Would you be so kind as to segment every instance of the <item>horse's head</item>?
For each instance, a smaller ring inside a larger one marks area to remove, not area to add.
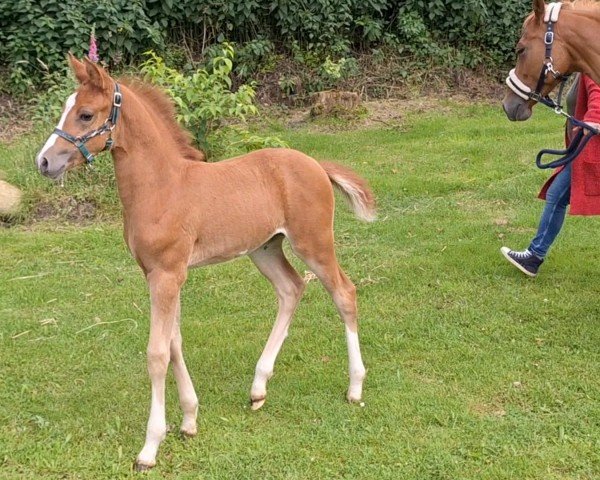
[[[533,0],[533,12],[524,22],[521,37],[516,47],[517,64],[507,79],[508,90],[503,100],[503,108],[508,118],[513,121],[522,121],[530,118],[533,106],[542,98],[552,91],[556,85],[560,83],[566,74],[571,73],[571,64],[570,55],[560,35],[560,27],[555,29],[554,23],[558,20],[562,5],[558,4],[545,5],[544,0]]]
[[[42,174],[53,179],[59,178],[66,171],[84,163],[93,161],[93,155],[112,145],[112,139],[107,143],[110,138],[116,119],[120,105],[120,93],[115,93],[115,82],[110,77],[105,70],[86,58],[81,62],[69,53],[69,62],[79,84],[78,89],[67,99],[64,111],[55,130],[50,136],[36,157],[37,167]],[[117,107],[113,106],[118,103]]]

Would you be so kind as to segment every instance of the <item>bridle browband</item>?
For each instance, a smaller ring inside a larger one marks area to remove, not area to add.
[[[525,100],[531,100],[542,104],[554,110],[554,112],[567,118],[570,123],[580,129],[570,143],[567,149],[562,150],[544,149],[539,152],[536,157],[536,164],[540,169],[554,168],[565,165],[573,161],[581,152],[594,135],[599,135],[600,131],[580,120],[575,119],[572,115],[564,111],[561,102],[563,91],[570,74],[562,74],[553,67],[552,49],[554,41],[554,26],[558,19],[563,3],[554,2],[547,5],[544,16],[544,22],[548,26],[544,37],[545,51],[545,56],[538,80],[534,91],[517,77],[515,69],[511,69],[505,83],[516,95]],[[557,100],[553,100],[548,94],[542,97],[542,90],[549,73],[560,83]],[[556,160],[544,164],[541,159],[545,155],[551,155],[561,157]],[[588,130],[587,135],[584,130]]]
[[[109,136],[104,147],[101,151],[110,150],[114,144],[112,137],[112,133],[118,120],[122,103],[122,95],[119,84],[116,81],[114,85],[113,100],[110,113],[106,121],[98,128],[80,136],[76,137],[56,127],[53,133],[68,141],[77,147],[85,159],[86,164],[92,164],[95,158],[89,151],[85,145],[88,141],[97,136],[102,135],[108,132]]]

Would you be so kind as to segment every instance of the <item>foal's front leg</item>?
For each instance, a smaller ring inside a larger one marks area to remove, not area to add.
[[[151,303],[151,315],[150,336],[147,349],[148,370],[151,382],[151,405],[150,414],[147,426],[146,441],[136,460],[136,469],[143,470],[153,467],[156,462],[156,455],[159,446],[166,434],[165,399],[165,380],[169,363],[171,340],[178,310],[178,301],[181,287],[185,279],[185,269],[181,271],[153,270],[146,275],[150,291]]]

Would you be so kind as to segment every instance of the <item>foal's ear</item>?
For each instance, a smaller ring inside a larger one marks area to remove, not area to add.
[[[533,9],[537,23],[542,23],[544,18],[546,5],[545,4],[544,0],[533,0]]]
[[[108,86],[109,79],[108,75],[102,67],[100,67],[95,63],[91,61],[88,57],[84,57],[83,61],[88,78],[90,84],[103,90]]]
[[[74,74],[79,83],[83,83],[89,79],[84,63],[80,61],[69,51],[68,56],[69,63]]]

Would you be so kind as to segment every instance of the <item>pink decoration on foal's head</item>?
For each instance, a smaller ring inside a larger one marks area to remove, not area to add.
[[[92,31],[90,36],[90,40],[88,58],[93,62],[98,62],[99,58],[97,50],[97,45],[95,35],[95,28],[92,28]]]

